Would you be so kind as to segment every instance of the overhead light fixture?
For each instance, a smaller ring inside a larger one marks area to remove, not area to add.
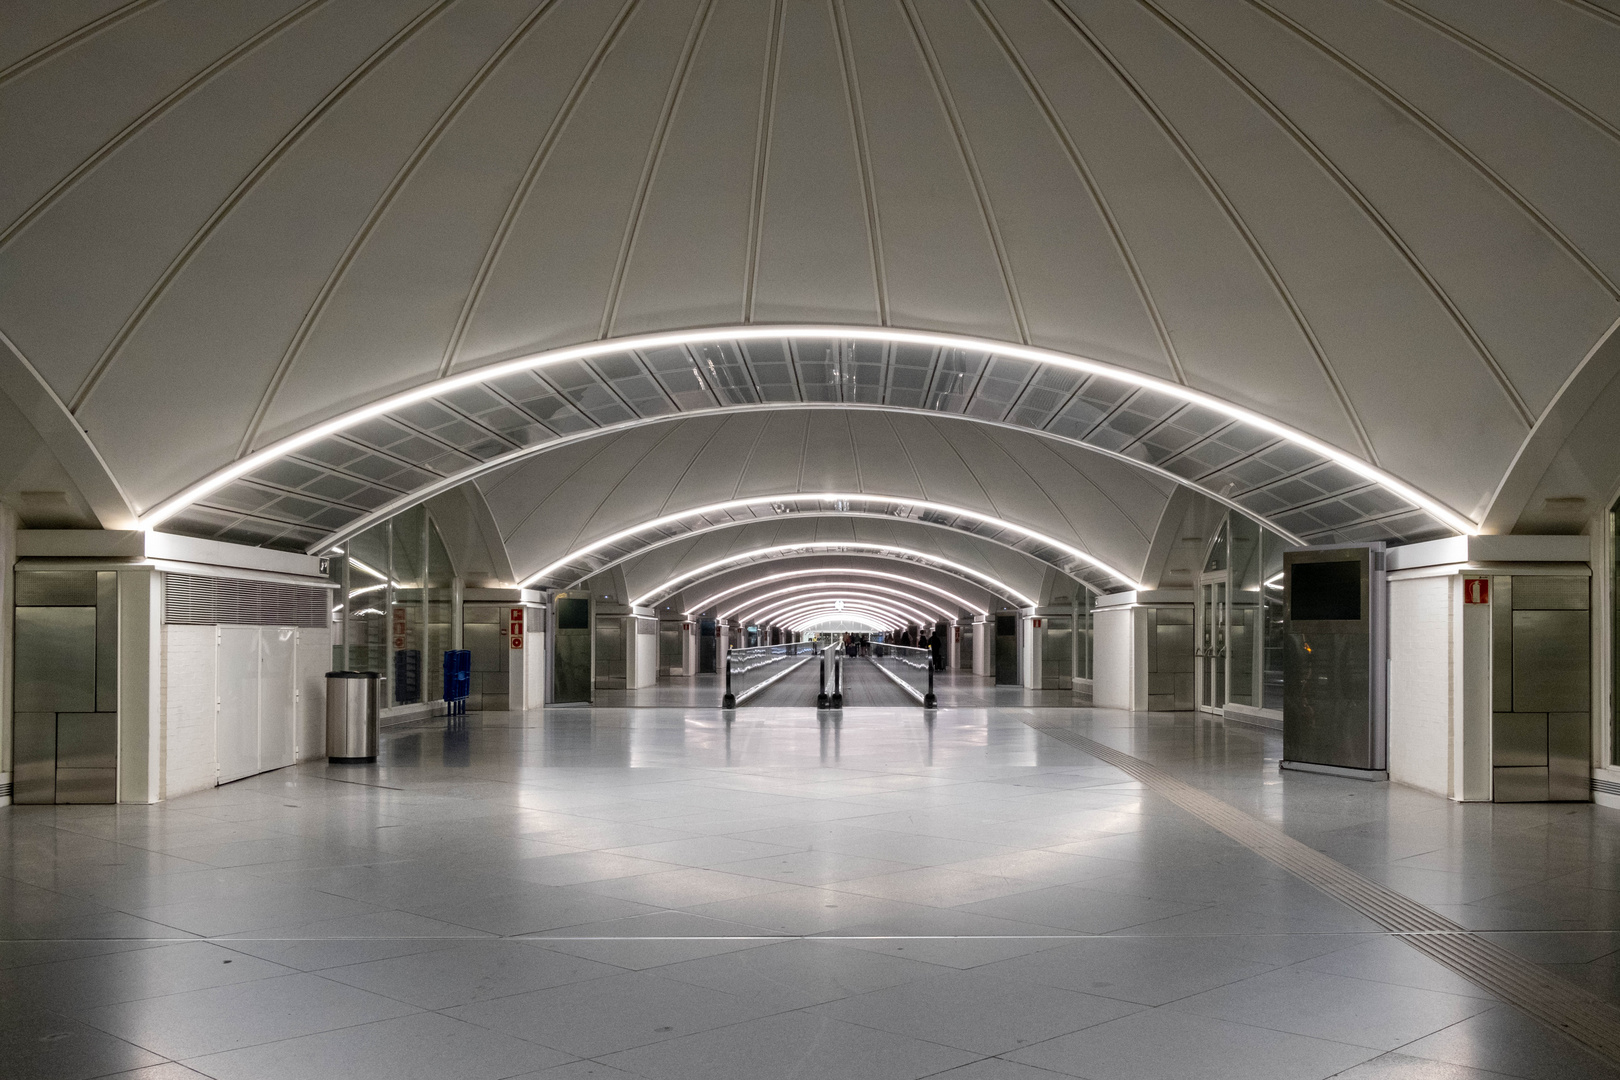
[[[769,340],[863,341],[977,351],[1112,380],[1199,406],[1244,423],[1336,463],[1420,508],[1462,535],[1477,534],[1476,523],[1378,467],[1288,425],[1187,386],[1124,367],[1035,347],[944,333],[864,326],[758,324],[664,332],[610,339],[537,352],[432,381],[350,411],[286,437],[228,464],[154,506],[138,519],[140,528],[150,529],[220,488],[304,447],[400,409],[489,381],[568,362],[632,351],[707,344]],[[514,459],[532,450],[526,448],[501,457]]]

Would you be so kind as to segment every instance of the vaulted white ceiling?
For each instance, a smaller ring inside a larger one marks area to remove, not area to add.
[[[1279,421],[1374,465],[1481,523],[1530,432],[1620,315],[1620,13],[1592,0],[831,0],[94,0],[8,5],[0,66],[0,388],[33,382],[82,428],[42,423],[89,506],[117,490],[134,517],[255,449],[403,389],[536,349],[654,330],[794,321],[933,329],[1046,347],[1183,384]],[[271,543],[306,543],[325,510],[288,478],[263,480],[274,498],[173,525]],[[1142,483],[1144,501],[1103,515],[1149,517],[1157,485]],[[1099,519],[1078,529],[1100,546],[1118,523]],[[363,479],[309,481],[354,493]]]

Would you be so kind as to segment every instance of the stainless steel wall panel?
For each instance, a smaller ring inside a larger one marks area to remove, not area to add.
[[[1514,610],[1512,614],[1513,628],[1513,712],[1566,712],[1589,711],[1590,693],[1589,616],[1585,610]],[[1522,580],[1515,582],[1515,594],[1521,590]]]
[[[1548,799],[1555,801],[1589,801],[1591,797],[1591,715],[1585,712],[1551,713],[1548,719],[1548,754],[1549,758]]]
[[[1161,614],[1157,627],[1158,671],[1178,673],[1192,673],[1195,669],[1194,644],[1194,627],[1189,623],[1167,623]]]
[[[19,607],[94,607],[97,603],[97,576],[95,571],[19,571],[15,575],[15,605]]]
[[[1494,767],[1544,767],[1548,765],[1548,719],[1545,713],[1499,713],[1493,713],[1492,742],[1492,762]]]
[[[117,767],[118,734],[116,713],[61,713],[56,716],[56,764],[58,769],[109,769]]]
[[[56,779],[56,804],[110,804],[116,802],[116,782],[117,772],[116,768],[94,769],[58,769]]]
[[[117,574],[111,571],[97,572],[96,631],[96,712],[115,713],[118,708],[118,619]]]
[[[14,714],[13,739],[13,800],[19,804],[47,804],[55,802],[56,740],[56,716],[54,712],[18,712]]]
[[[1496,713],[1510,713],[1513,709],[1512,684],[1512,577],[1499,576],[1491,579],[1492,673],[1492,708]]]
[[[14,712],[96,712],[96,607],[16,607],[15,614]],[[92,595],[95,578],[91,573]]]
[[[1589,578],[1584,576],[1560,576],[1516,575],[1513,580],[1512,606],[1514,610],[1586,610],[1589,606]]]
[[[1548,768],[1493,768],[1494,802],[1542,802],[1548,799]]]

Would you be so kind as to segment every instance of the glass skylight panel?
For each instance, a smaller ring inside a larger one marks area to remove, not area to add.
[[[649,370],[665,392],[681,410],[713,408],[718,403],[697,369],[696,361],[684,347],[670,347],[644,351],[640,354]]]
[[[1009,419],[1014,423],[1043,430],[1071,396],[1085,377],[1074,372],[1057,369],[1045,369],[1037,372],[1016,404]]]
[[[298,461],[292,458],[283,458],[269,463],[249,476],[284,488],[300,488],[324,476],[324,470]]]
[[[723,404],[736,405],[755,403],[758,399],[749,372],[735,343],[716,343],[692,345],[690,349],[697,364],[697,368],[708,382],[715,395]]]
[[[755,383],[763,400],[769,402],[792,402],[800,400],[790,352],[786,341],[757,341],[745,343],[742,348]]]
[[[632,352],[594,359],[591,365],[598,377],[606,381],[617,395],[637,414],[644,417],[659,416],[675,411],[676,407]]]
[[[841,356],[836,342],[814,340],[793,342],[792,351],[799,376],[800,388],[806,402],[831,402],[841,400]]]
[[[971,399],[986,365],[988,354],[974,350],[947,348],[941,349],[934,371],[933,382],[928,392],[925,407],[933,411],[961,414]]]
[[[1112,450],[1122,450],[1183,405],[1179,399],[1145,390],[1138,390],[1085,437],[1086,443]]]
[[[1012,404],[1020,395],[1035,373],[1036,365],[1029,362],[996,356],[979,380],[977,389],[967,407],[968,415],[999,421],[1005,418]]]
[[[937,350],[931,347],[901,343],[891,349],[887,388],[885,399],[888,405],[906,408],[923,408]]]

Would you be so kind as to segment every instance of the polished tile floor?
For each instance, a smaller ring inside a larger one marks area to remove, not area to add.
[[[1620,813],[1587,806],[1460,806],[1399,787],[1276,772],[1276,737],[1188,716],[1023,708],[988,708],[855,710],[835,722],[808,709],[762,709],[638,708],[475,714],[454,731],[441,719],[388,730],[378,767],[299,766],[151,807],[14,807],[0,811],[0,1076],[22,1078],[546,1078],[954,1080],[1255,1080],[1316,1077],[1558,1080],[1617,1076],[1607,1066],[1106,765],[1023,722],[1059,723],[1164,768],[1606,997],[1620,1000]]]

